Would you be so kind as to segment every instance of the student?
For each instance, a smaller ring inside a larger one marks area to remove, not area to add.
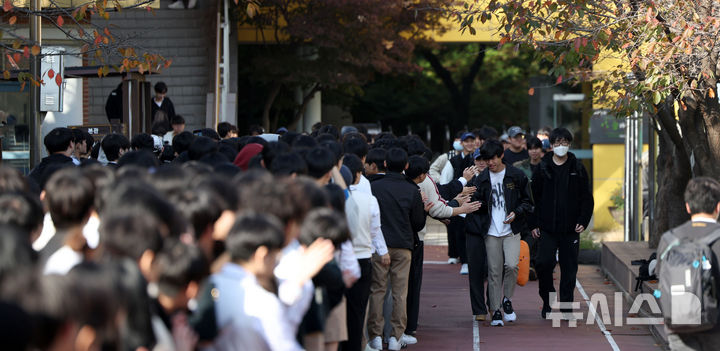
[[[172,146],[174,142],[174,137],[184,132],[185,126],[185,121],[183,117],[177,114],[173,119],[170,120],[171,129],[163,136],[163,143],[167,143]],[[192,135],[192,133],[188,133]]]
[[[169,122],[173,120],[176,116],[174,106],[171,100],[167,96],[168,89],[166,84],[162,81],[156,83],[154,87],[155,96],[152,98],[151,105],[151,115],[155,121],[155,116],[158,111],[161,111],[165,113],[166,119]],[[167,128],[169,131],[170,127],[168,122]]]
[[[385,175],[386,171],[385,161],[387,153],[386,149],[380,148],[374,148],[369,151],[367,157],[365,160],[364,165],[365,174],[370,182],[381,178]]]
[[[362,139],[358,137],[346,139],[343,144],[343,151],[346,155],[349,154],[354,154],[362,161],[361,165],[365,163],[368,152],[368,147],[367,143]],[[362,191],[368,194],[372,194],[369,180],[365,176],[361,174],[359,182],[357,185],[356,189]]]
[[[588,174],[582,163],[568,149],[573,140],[571,132],[564,128],[555,128],[550,135],[550,142],[554,151],[544,156],[537,171],[533,173],[531,184],[535,208],[529,228],[534,228],[531,235],[538,240],[536,264],[539,286],[539,293],[543,301],[541,314],[544,319],[550,310],[549,292],[556,292],[553,281],[553,270],[556,265],[556,252],[558,252],[561,276],[559,298],[559,302],[573,302],[575,283],[578,266],[579,236],[586,228],[592,216],[594,203]]]
[[[71,129],[74,137],[73,141],[75,146],[73,152],[70,157],[72,158],[74,164],[78,167],[81,163],[81,155],[87,153],[87,149],[88,147],[86,143],[85,136],[82,131],[83,130],[77,129]]]
[[[447,202],[440,196],[440,193],[435,184],[428,175],[430,166],[428,160],[422,156],[415,155],[408,158],[408,166],[404,173],[411,181],[419,186],[421,191],[427,198],[427,202],[433,205],[429,210],[429,215],[435,218],[441,219],[465,213],[470,213],[476,211],[481,205],[477,202],[473,202],[467,201],[461,205],[455,200]],[[418,325],[419,310],[420,306],[419,302],[422,279],[422,273],[424,245],[424,238],[426,229],[425,227],[417,233],[418,237],[412,252],[412,263],[411,263],[407,304],[407,324],[405,334],[409,336],[414,336]],[[407,340],[418,341],[413,338],[408,337]]]
[[[63,275],[86,258],[87,243],[82,230],[90,217],[94,202],[94,188],[92,182],[77,168],[62,170],[53,175],[48,182],[45,193],[45,204],[51,216],[56,232],[41,252],[41,257],[45,260],[43,274],[58,274]]]
[[[371,257],[376,253],[381,259],[381,264],[388,268],[390,264],[390,257],[381,228],[379,205],[376,198],[371,194],[366,193],[358,188],[363,169],[363,162],[354,154],[346,154],[342,163],[350,169],[352,176],[351,184],[349,187],[350,195],[345,203],[345,211],[352,238],[353,245],[361,273],[359,280],[345,293],[347,300],[347,318],[348,340],[342,343],[342,350],[355,351],[362,350],[362,340],[365,330],[364,323],[372,279],[372,268]]]
[[[73,159],[70,157],[74,154],[75,141],[75,137],[71,129],[65,128],[55,128],[45,136],[43,141],[49,155],[41,160],[41,162],[28,174],[28,178],[40,189],[44,188],[45,184],[52,174],[59,169],[64,167],[73,165]]]
[[[109,134],[103,138],[102,143],[102,151],[104,152],[108,165],[117,167],[117,162],[122,155],[126,152],[130,150],[131,145],[127,138],[123,135],[119,134]]]
[[[465,220],[464,216],[455,216],[450,218],[450,222],[447,226],[448,236],[448,248],[450,259],[454,258],[459,260],[462,265],[460,271],[461,275],[468,275],[467,253],[465,242]],[[472,133],[467,132],[462,135],[460,139],[463,149],[449,160],[454,172],[453,179],[458,179],[462,176],[463,172],[466,168],[474,165],[474,161],[472,155],[476,148],[476,135]]]
[[[408,156],[404,149],[392,148],[387,153],[385,163],[388,173],[381,178],[371,182],[372,192],[379,202],[382,229],[391,259],[390,267],[383,265],[380,256],[374,255],[372,259],[373,269],[373,281],[371,287],[370,304],[368,322],[368,332],[371,348],[381,349],[383,325],[384,327],[383,304],[388,282],[391,284],[393,305],[391,322],[392,330],[387,349],[398,350],[406,343],[405,331],[407,320],[407,306],[408,284],[415,234],[424,227],[426,218],[425,207],[417,185],[410,183],[402,173],[407,167]]]
[[[218,328],[221,332],[214,342],[212,348],[218,350],[264,350],[283,351],[302,350],[295,337],[296,328],[287,317],[287,308],[271,290],[274,284],[273,271],[278,256],[285,243],[285,237],[282,224],[274,217],[263,214],[248,212],[238,217],[226,240],[226,245],[231,261],[225,264],[220,272],[211,276],[211,280],[217,291],[215,306]]]
[[[521,161],[514,162],[512,165],[517,168],[523,171],[529,179],[531,178],[533,173],[538,167],[544,155],[542,141],[535,137],[528,137],[526,144],[527,150],[529,157]]]
[[[224,140],[225,139],[235,138],[238,136],[237,131],[237,127],[227,122],[222,122],[218,124],[217,128],[217,132],[220,138]]]
[[[504,326],[504,321],[515,322],[517,317],[511,303],[517,279],[520,244],[520,233],[525,227],[526,217],[532,213],[533,207],[529,192],[527,177],[518,169],[503,162],[504,155],[502,146],[499,141],[491,140],[485,142],[480,150],[480,157],[487,162],[487,168],[475,179],[474,185],[478,188],[471,198],[475,201],[480,201],[482,205],[468,221],[468,243],[476,247],[475,240],[484,240],[488,269],[488,302],[492,317],[491,326]],[[472,267],[483,267],[482,257],[473,257]],[[472,281],[470,285],[483,284],[483,281]]]
[[[709,177],[699,177],[690,180],[685,190],[684,197],[686,210],[692,219],[677,227],[672,229],[672,234],[679,239],[681,243],[691,241],[696,241],[709,235],[720,229],[717,220],[720,210],[720,183]],[[692,350],[703,351],[715,350],[720,342],[720,324],[716,322],[715,326],[711,329],[703,332],[691,333],[678,333],[666,328],[670,350]],[[659,272],[659,267],[663,264],[662,259],[670,241],[664,238],[670,234],[665,233],[657,248],[657,266],[654,272]],[[714,266],[720,257],[720,240],[715,240],[710,247],[714,255],[710,260]],[[717,269],[712,269],[716,287],[720,277]]]
[[[525,132],[518,126],[514,126],[509,128],[507,133],[508,139],[508,146],[504,153],[505,163],[512,165],[519,161],[529,158],[528,152],[525,148],[526,144],[525,136]]]

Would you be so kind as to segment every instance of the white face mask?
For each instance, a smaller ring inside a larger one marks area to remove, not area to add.
[[[564,157],[567,153],[569,149],[569,146],[556,146],[558,147],[554,147],[553,150],[554,154],[559,157]]]
[[[453,146],[454,150],[458,151],[462,151],[463,149],[462,143],[458,140],[456,140],[455,142],[454,140]]]

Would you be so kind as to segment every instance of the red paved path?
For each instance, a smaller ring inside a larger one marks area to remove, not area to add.
[[[576,328],[569,328],[565,321],[560,328],[552,328],[550,320],[542,320],[539,313],[541,302],[537,292],[537,282],[530,282],[524,287],[516,287],[513,304],[518,316],[518,322],[504,327],[490,327],[488,322],[480,322],[479,329],[480,350],[612,350],[611,346],[596,324],[587,325],[583,322],[587,315],[587,306],[579,293],[576,293],[576,301],[581,301],[583,320]],[[425,264],[421,300],[420,322],[417,334],[418,344],[409,346],[408,350],[416,351],[427,350],[473,350],[473,320],[469,304],[468,277],[458,275],[460,265],[434,264]],[[662,350],[651,336],[647,327],[611,326],[607,326],[620,350]],[[596,291],[606,292],[612,304],[613,286],[606,282],[595,266],[581,266],[578,276],[588,295]],[[425,261],[443,261],[447,259],[445,253],[447,248],[442,246],[425,246]],[[611,304],[610,311],[614,310]]]

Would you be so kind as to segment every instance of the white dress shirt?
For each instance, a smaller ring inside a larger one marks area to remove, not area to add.
[[[357,185],[350,185],[350,196],[346,200],[345,207],[348,224],[351,234],[355,254],[358,259],[363,259],[370,258],[374,252],[381,256],[387,254],[388,250],[385,241],[381,228],[379,205],[375,197],[360,190]]]

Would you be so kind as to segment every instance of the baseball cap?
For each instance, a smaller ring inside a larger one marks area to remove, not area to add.
[[[513,126],[509,128],[507,134],[510,137],[515,137],[520,134],[525,135],[526,133],[520,127],[516,126]]]
[[[473,153],[473,159],[478,159],[481,155],[480,148],[477,148]]]
[[[476,137],[473,133],[469,132],[467,132],[463,134],[460,140],[463,141],[464,141],[468,138],[476,138]]]
[[[276,130],[276,134],[280,134],[288,132],[288,129],[284,127],[281,127]]]
[[[499,139],[500,139],[501,142],[509,142],[508,134],[502,134]]]

